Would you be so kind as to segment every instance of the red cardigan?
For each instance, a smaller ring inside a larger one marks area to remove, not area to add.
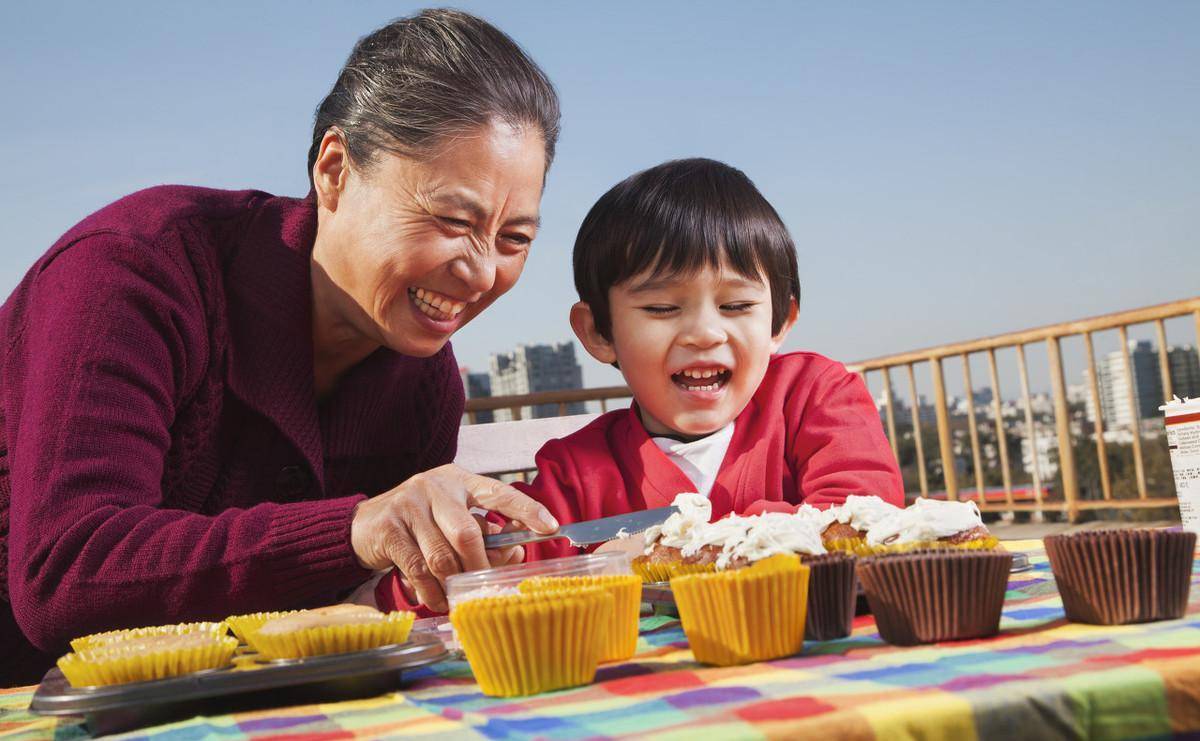
[[[464,392],[450,347],[424,360],[380,349],[346,374],[332,393],[318,403],[314,390],[310,274],[316,219],[314,203],[251,191],[235,192],[161,186],[134,194],[90,216],[70,231],[38,261],[0,310],[0,642],[0,683],[35,680],[74,636],[105,629],[225,617],[230,614],[326,604],[370,575],[358,563],[348,542],[353,506],[418,472],[453,460]]]
[[[820,507],[841,503],[848,494],[872,494],[903,507],[903,485],[897,462],[884,435],[876,409],[862,380],[842,365],[816,353],[798,352],[772,357],[762,384],[736,419],[734,433],[709,496],[714,520],[729,514],[806,503]],[[607,413],[576,433],[548,443],[537,454],[538,475],[532,483],[514,485],[547,506],[560,522],[574,522],[669,505],[677,493],[695,490],[693,482],[652,442],[634,407]],[[576,552],[565,539],[560,539],[527,546],[527,559],[555,557]]]
[[[773,356],[762,384],[737,418],[734,433],[710,495],[714,520],[727,514],[792,509],[803,501],[822,508],[843,502],[848,494],[874,494],[897,506],[904,506],[903,485],[897,462],[882,431],[878,413],[862,380],[839,363],[814,353],[800,352]],[[548,442],[537,454],[538,475],[531,484],[517,483],[513,485],[546,505],[562,524],[670,505],[677,493],[694,491],[694,484],[649,437],[634,407],[607,413],[572,435]],[[413,607],[394,572],[380,582],[374,595],[381,608]],[[526,546],[526,561],[563,556],[579,552],[563,538]]]

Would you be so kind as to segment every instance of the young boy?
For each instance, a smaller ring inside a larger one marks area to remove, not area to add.
[[[710,159],[671,161],[636,174],[615,186],[594,205],[582,224],[574,248],[574,280],[581,300],[571,308],[571,326],[590,355],[621,370],[635,398],[630,408],[607,413],[573,435],[546,444],[537,455],[538,473],[533,483],[515,485],[547,506],[561,524],[669,505],[677,493],[695,491],[710,498],[714,520],[728,514],[792,509],[802,502],[822,507],[840,503],[850,494],[870,493],[903,507],[901,476],[864,383],[839,363],[810,352],[775,355],[796,320],[800,293],[794,244],[777,213],[741,171]],[[527,546],[526,559],[567,555],[575,550],[563,539]]]
[[[709,159],[674,160],[631,176],[603,195],[583,221],[574,248],[574,276],[580,299],[569,315],[576,335],[593,358],[619,367],[635,397],[630,408],[607,413],[572,435],[547,443],[536,456],[538,474],[532,483],[513,485],[542,502],[562,524],[669,505],[680,492],[696,492],[711,499],[713,520],[732,512],[791,511],[802,502],[822,507],[843,502],[848,494],[870,493],[903,507],[903,483],[874,406],[862,379],[830,359],[807,351],[774,356],[796,320],[800,293],[794,244],[777,213],[741,171]],[[411,598],[395,571],[374,590],[374,598],[383,609],[410,606]],[[564,556],[580,550],[563,538],[525,546],[525,560]]]

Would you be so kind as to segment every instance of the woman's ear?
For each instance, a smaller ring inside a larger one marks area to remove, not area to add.
[[[570,323],[577,337],[591,356],[603,363],[612,364],[616,362],[616,355],[611,341],[605,338],[597,329],[593,312],[589,304],[581,301],[574,304],[570,311]]]
[[[313,184],[319,206],[330,211],[336,211],[339,199],[346,185],[349,176],[350,166],[349,154],[343,136],[337,128],[332,127],[324,133],[312,171]]]
[[[778,351],[785,340],[787,335],[795,324],[798,318],[798,303],[794,298],[789,301],[788,315],[778,333],[773,336],[770,345],[772,354]]]

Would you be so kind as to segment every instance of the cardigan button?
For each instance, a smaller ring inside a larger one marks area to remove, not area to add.
[[[311,482],[311,477],[306,467],[298,465],[289,465],[281,468],[276,477],[276,491],[279,496],[288,499],[300,499],[307,493]]]

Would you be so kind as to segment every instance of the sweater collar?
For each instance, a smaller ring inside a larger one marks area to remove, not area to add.
[[[322,491],[324,487],[324,464],[315,390],[312,337],[310,260],[316,233],[316,213],[313,201],[268,197],[250,217],[241,240],[225,270],[229,323],[228,381],[231,389],[243,402],[272,421],[304,457]]]

